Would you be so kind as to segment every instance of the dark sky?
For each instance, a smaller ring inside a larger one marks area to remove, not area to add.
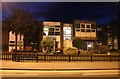
[[[106,24],[112,19],[116,19],[116,16],[118,12],[118,3],[116,2],[107,3],[109,2],[105,3],[105,2],[98,3],[86,2],[87,3],[79,2],[70,2],[72,3],[68,2],[17,2],[19,3],[11,2],[6,3],[8,2],[2,4],[2,6],[3,19],[4,19],[12,14],[12,9],[15,8],[23,8],[27,10],[28,10],[33,13],[36,18],[36,19],[41,20],[53,20],[60,21],[69,22],[73,20],[96,20],[97,24]]]

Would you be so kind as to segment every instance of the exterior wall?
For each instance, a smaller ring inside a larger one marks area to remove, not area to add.
[[[82,37],[80,38],[84,37],[88,37],[93,38],[91,37],[95,38],[96,36],[96,25],[94,21],[77,21],[79,20],[75,21],[75,26],[74,24],[75,30],[75,37]]]
[[[58,46],[57,50],[58,49],[62,48],[63,42],[62,43],[63,38],[62,40],[63,36],[62,38],[62,31],[61,33],[63,26],[62,28],[61,22],[53,22],[47,21],[43,21],[43,39],[47,38],[45,37],[49,37],[53,38],[53,41],[54,39],[57,43],[58,44],[57,48]]]
[[[72,32],[73,28],[72,30],[72,24],[68,24],[64,23],[63,30],[63,36],[64,44],[64,48],[67,47],[72,47],[72,42],[73,30]]]
[[[11,30],[9,33],[9,52],[10,52],[15,49],[15,33],[11,33],[13,32]],[[21,41],[20,39],[20,35],[18,33],[17,39],[18,37],[17,46],[17,50],[23,50],[23,46],[24,48],[23,43],[24,45],[23,40],[24,36],[22,34],[21,37]]]
[[[81,20],[74,20],[73,25],[73,37],[78,37],[86,41],[87,43],[87,48],[85,49],[90,50],[94,48],[94,43],[97,39],[96,32],[96,25],[95,21]]]

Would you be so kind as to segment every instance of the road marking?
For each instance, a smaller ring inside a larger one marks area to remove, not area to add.
[[[39,70],[41,71],[31,70],[0,70],[0,71],[5,72],[118,72],[118,70],[78,70],[66,71],[55,71],[57,70],[51,71],[45,71]]]
[[[118,73],[85,73],[87,74],[82,74],[85,75],[118,75]]]

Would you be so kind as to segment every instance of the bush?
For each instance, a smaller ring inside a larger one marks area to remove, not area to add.
[[[84,50],[88,47],[86,47],[87,45],[86,41],[85,41],[80,38],[75,38],[77,37],[73,38],[72,44],[74,48],[75,47],[79,49],[84,49]]]
[[[110,48],[106,45],[100,45],[101,46],[98,46],[96,51],[98,52],[96,53],[107,54],[110,50]]]
[[[46,53],[50,53],[53,49],[54,45],[54,42],[51,38],[47,37],[47,38],[42,40],[41,43],[42,48],[43,47],[46,52]]]
[[[78,49],[75,47],[71,47],[67,48],[63,48],[65,49],[63,51],[65,55],[78,55]]]

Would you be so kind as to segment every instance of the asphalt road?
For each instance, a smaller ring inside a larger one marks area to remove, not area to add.
[[[118,71],[119,65],[118,67],[118,62],[70,62],[72,63],[66,62],[50,62],[44,63],[28,62],[15,62],[7,61],[3,61],[2,64],[2,69],[3,69],[5,70],[0,70],[2,72],[1,76],[2,74],[2,79],[116,79],[120,79],[120,78],[118,78]],[[45,70],[46,69],[53,69],[51,70]],[[63,70],[61,70],[57,70],[62,68]],[[68,69],[67,71],[63,69]],[[70,70],[69,69],[72,69],[74,70]],[[42,70],[43,68],[44,70]],[[34,70],[31,70],[32,69]],[[78,70],[75,70],[76,69]]]
[[[117,69],[115,70],[63,70],[65,71],[61,70],[57,71],[59,70],[47,71],[46,71],[42,70],[44,71],[40,70],[1,70],[2,72],[2,77],[118,77],[118,70]]]

